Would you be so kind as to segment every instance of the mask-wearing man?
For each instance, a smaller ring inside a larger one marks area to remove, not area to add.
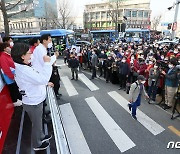
[[[137,78],[137,81],[132,84],[131,83],[131,87],[129,93],[129,101],[130,103],[128,104],[130,112],[131,111],[132,111],[132,115],[133,119],[137,120],[136,113],[137,107],[140,106],[141,102],[141,98],[143,94],[146,98],[150,99],[149,98],[149,97],[146,92],[144,86],[145,81],[145,77],[141,75],[140,74]]]
[[[168,109],[172,107],[173,99],[176,92],[177,92],[178,84],[177,72],[178,70],[176,66],[177,64],[177,60],[174,56],[174,58],[170,59],[170,61],[168,65],[169,69],[167,72],[163,71],[162,70],[162,74],[166,75],[165,76],[165,105],[163,107],[164,109]]]

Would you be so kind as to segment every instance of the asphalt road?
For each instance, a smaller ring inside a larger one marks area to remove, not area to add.
[[[62,60],[58,60],[57,64],[61,66],[59,70],[61,78],[61,85],[60,92],[62,96],[58,102],[60,106],[67,136],[71,151],[76,154],[86,154],[90,153],[95,154],[117,154],[121,153],[128,154],[175,154],[180,153],[180,149],[167,149],[167,145],[169,141],[180,142],[180,119],[172,120],[170,119],[171,115],[156,105],[149,104],[143,99],[138,111],[137,114],[138,121],[132,119],[127,107],[127,101],[128,95],[123,91],[118,91],[118,85],[114,85],[110,83],[106,83],[104,79],[98,78],[90,81],[89,79],[91,76],[89,71],[80,72],[79,81],[71,80],[71,70],[65,65],[64,65]],[[173,131],[169,129],[173,127]]]

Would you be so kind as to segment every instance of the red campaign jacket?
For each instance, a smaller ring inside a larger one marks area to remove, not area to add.
[[[10,67],[15,69],[15,67],[13,59],[12,60],[11,55],[5,52],[0,52],[0,69],[2,69],[5,75],[7,75],[10,79],[14,80],[14,75],[11,70]]]
[[[144,63],[145,64],[140,64],[139,67],[139,71],[140,71],[139,75],[145,75],[145,70],[147,69],[147,65]]]

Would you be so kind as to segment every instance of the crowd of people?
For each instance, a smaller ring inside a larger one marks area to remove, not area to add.
[[[64,52],[64,62],[68,64],[68,61],[75,57],[79,61],[80,69],[89,69],[92,73],[91,79],[97,78],[96,72],[98,69],[99,73],[99,77],[103,76],[108,84],[110,81],[114,84],[119,84],[119,90],[125,90],[128,94],[130,89],[131,84],[137,81],[138,76],[141,75],[145,77],[144,86],[147,92],[149,99],[152,103],[156,103],[156,98],[157,94],[161,94],[165,103],[161,105],[165,109],[170,109],[173,105],[173,99],[178,89],[179,83],[179,76],[180,54],[180,44],[172,45],[174,44],[158,44],[156,39],[153,43],[146,43],[148,42],[140,43],[135,43],[131,42],[129,43],[125,43],[121,41],[117,42],[108,42],[103,40],[96,43],[90,46],[82,46],[80,52],[77,52],[76,49],[66,49]]]
[[[119,90],[123,90],[129,93],[129,109],[132,113],[133,118],[136,119],[136,110],[141,101],[141,94],[143,94],[153,103],[155,103],[157,94],[161,94],[164,99],[164,104],[161,106],[165,109],[172,109],[174,97],[178,90],[179,85],[180,67],[179,69],[180,61],[180,44],[172,45],[158,44],[156,40],[151,44],[146,42],[142,43],[137,43],[112,42],[100,41],[90,46],[82,46],[78,52],[75,48],[64,50],[64,63],[67,63],[72,72],[72,80],[78,80],[78,69],[90,70],[92,73],[91,80],[97,77],[97,69],[99,72],[99,77],[104,77],[107,83],[111,82],[114,84],[119,84]],[[42,129],[42,119],[46,119],[50,111],[45,112],[46,87],[47,85],[53,87],[57,100],[62,95],[59,93],[60,83],[60,78],[57,66],[54,64],[59,54],[57,51],[53,56],[48,56],[48,50],[53,47],[51,36],[47,34],[41,36],[40,40],[34,37],[30,42],[30,46],[23,43],[17,43],[14,45],[12,38],[8,37],[3,38],[3,42],[0,43],[0,64],[1,74],[9,89],[14,106],[18,106],[22,105],[24,110],[28,113],[33,125],[32,130],[32,138],[34,150],[45,150],[49,145],[48,141],[51,137],[51,135],[45,135]]]

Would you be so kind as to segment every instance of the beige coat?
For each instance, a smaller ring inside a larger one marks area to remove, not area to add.
[[[129,101],[135,102],[137,99],[139,95],[140,91],[140,87],[139,83],[137,88],[137,84],[135,82],[132,84],[131,85],[129,93]],[[144,85],[143,86],[142,94],[146,97],[148,97],[148,96],[145,90]],[[136,81],[137,83],[139,82],[137,81]]]

